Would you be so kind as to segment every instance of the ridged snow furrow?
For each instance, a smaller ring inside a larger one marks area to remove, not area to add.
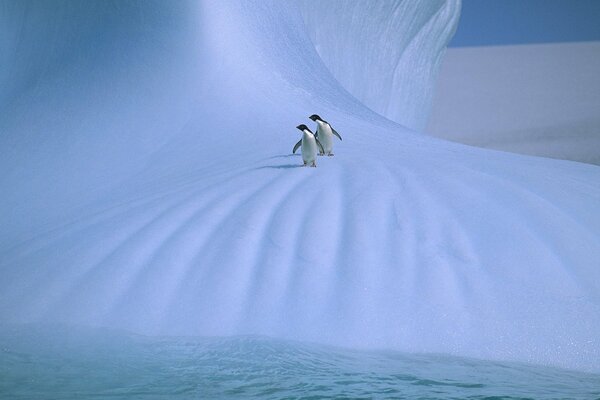
[[[34,252],[12,257],[1,265],[11,283],[19,283],[3,293],[3,315],[13,322],[56,321],[118,327],[148,333],[223,335],[253,333],[363,347],[389,346],[410,351],[431,351],[549,363],[576,365],[581,362],[571,351],[595,354],[591,335],[598,323],[596,300],[598,273],[590,265],[598,240],[585,224],[567,216],[543,197],[505,179],[462,168],[460,179],[446,175],[437,168],[391,167],[381,162],[357,163],[347,159],[320,159],[320,168],[288,168],[287,158],[299,162],[299,157],[286,157],[281,163],[250,170],[207,189],[189,188],[156,199],[113,211],[103,219],[97,217],[33,241]],[[580,242],[576,254],[556,244],[558,230],[567,230]],[[550,301],[559,316],[543,316]],[[35,266],[35,274],[28,275],[16,266]],[[269,166],[285,166],[265,175]],[[490,200],[490,196],[506,196],[503,201]]]

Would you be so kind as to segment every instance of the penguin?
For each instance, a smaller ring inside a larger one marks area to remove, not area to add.
[[[302,124],[295,127],[303,132],[302,139],[296,143],[293,149],[294,154],[298,148],[301,147],[302,158],[305,166],[309,165],[312,167],[316,167],[316,160],[317,148],[319,148],[319,151],[324,152],[323,147],[320,142],[315,136],[306,125]]]
[[[324,151],[318,155],[322,155],[333,156],[333,135],[337,136],[338,140],[343,140],[342,139],[338,132],[326,121],[322,119],[319,115],[313,114],[309,118],[317,123],[316,136],[322,144]]]

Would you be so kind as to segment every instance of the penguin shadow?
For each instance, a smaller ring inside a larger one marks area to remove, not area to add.
[[[301,157],[301,154],[283,154],[281,155],[277,155],[266,158],[268,160],[280,158]]]
[[[267,165],[255,168],[258,169],[284,169],[301,168],[305,166],[301,163],[296,163],[298,164],[285,164]],[[300,154],[288,154],[284,155],[278,155],[266,158],[269,160],[281,158],[293,158],[300,157]]]
[[[287,164],[283,165],[274,165],[264,166],[256,168],[257,169],[286,169],[299,168],[304,167],[304,165],[296,164]]]

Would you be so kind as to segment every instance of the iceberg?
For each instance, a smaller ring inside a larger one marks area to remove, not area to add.
[[[0,324],[57,323],[124,329],[143,334],[222,336],[252,334],[360,348],[382,348],[525,362],[600,371],[600,184],[598,166],[478,149],[421,135],[405,126],[420,126],[425,120],[413,110],[428,109],[437,61],[458,17],[457,2],[431,2],[425,9],[396,1],[359,10],[355,2],[331,16],[335,27],[323,38],[303,1],[93,1],[31,2],[0,2],[0,272]],[[298,136],[295,127],[315,112],[332,123],[345,140],[336,144],[336,157],[319,157],[318,168],[302,168],[300,156],[290,154]],[[393,50],[353,77],[364,65],[353,61],[366,51],[353,37],[382,20],[392,29],[416,23],[399,42],[383,39]],[[368,83],[388,89],[376,105]],[[329,46],[343,46],[351,51],[337,55]],[[331,65],[343,61],[348,64],[336,72]],[[357,11],[364,19],[347,25]],[[406,101],[411,97],[421,105],[412,109]]]

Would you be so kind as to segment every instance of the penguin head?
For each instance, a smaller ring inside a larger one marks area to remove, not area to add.
[[[314,121],[316,122],[317,121],[323,121],[319,115],[315,114],[314,114],[309,117],[309,118]]]
[[[295,127],[301,131],[305,131],[306,130],[312,133],[308,127],[306,125],[302,124],[301,125],[297,125],[299,126]]]

